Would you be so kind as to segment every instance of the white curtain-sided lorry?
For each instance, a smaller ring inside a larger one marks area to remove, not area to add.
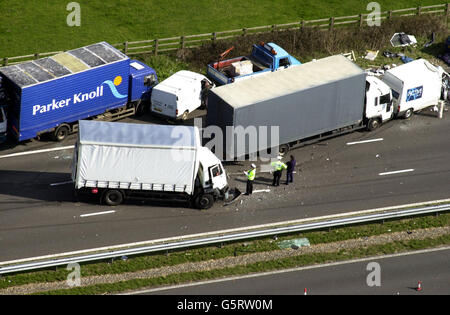
[[[409,118],[416,112],[430,106],[437,105],[443,93],[443,80],[447,75],[442,69],[433,65],[424,59],[418,59],[413,61],[386,71],[382,79],[392,90],[392,94],[394,103],[394,111],[397,116],[402,116],[405,118]]]
[[[161,200],[169,200],[190,201],[195,208],[205,209],[210,208],[216,200],[225,198],[228,189],[226,173],[219,159],[208,149],[201,146],[199,131],[197,127],[118,123],[91,121],[80,121],[78,139],[74,152],[72,175],[76,193],[97,194],[103,203],[112,206],[121,204],[123,200],[130,198]]]

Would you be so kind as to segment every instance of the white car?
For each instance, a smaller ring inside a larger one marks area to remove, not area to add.
[[[152,113],[173,119],[181,119],[186,120],[189,114],[201,106],[206,106],[206,96],[207,90],[213,87],[214,85],[211,81],[201,74],[185,70],[182,70],[177,72],[165,80],[161,82],[153,88],[151,99],[151,109]]]

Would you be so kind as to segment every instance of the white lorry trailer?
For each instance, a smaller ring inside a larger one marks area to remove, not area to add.
[[[207,90],[213,87],[214,85],[209,79],[202,75],[191,71],[182,70],[177,72],[165,80],[161,82],[153,88],[151,99],[151,113],[171,119],[181,119],[186,120],[189,113],[202,106],[206,106],[206,96]]]
[[[102,122],[98,121],[80,121],[78,139],[74,152],[72,175],[76,193],[86,193],[98,195],[103,203],[112,206],[121,204],[124,200],[129,198],[188,201],[197,208],[204,209],[210,208],[216,200],[227,197],[228,187],[226,173],[219,159],[208,149],[201,146],[199,130],[195,127],[139,124]]]
[[[418,59],[406,64],[398,66],[385,72],[381,80],[387,84],[392,89],[392,93],[394,105],[394,111],[397,116],[402,116],[405,118],[409,118],[416,112],[430,106],[437,105],[442,95],[443,81],[443,76],[447,75],[442,69],[434,66],[425,59]]]

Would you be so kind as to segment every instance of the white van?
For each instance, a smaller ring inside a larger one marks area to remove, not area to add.
[[[188,118],[188,114],[201,106],[206,106],[206,91],[214,86],[212,82],[203,75],[189,71],[181,70],[160,83],[153,88],[151,99],[151,109],[152,113],[174,119],[181,119],[185,120]]]
[[[414,112],[418,111],[430,106],[437,105],[441,96],[442,84],[442,71],[424,59],[418,59],[386,71],[382,79],[392,90],[394,106],[394,111],[397,116],[402,116],[405,118],[410,118]]]

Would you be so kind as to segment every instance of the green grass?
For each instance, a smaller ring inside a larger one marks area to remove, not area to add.
[[[165,1],[149,0],[123,0],[119,1],[77,0],[81,7],[81,27],[69,27],[66,23],[68,12],[65,7],[69,1],[53,0],[42,1],[38,0],[19,1],[15,0],[1,0],[0,5],[0,57],[7,57],[59,50],[71,49],[103,40],[113,44],[123,42],[204,33],[256,26],[287,23],[302,20],[369,13],[365,8],[370,1],[350,0],[343,1],[339,0],[284,0],[280,1],[268,0],[249,0],[245,1],[231,0],[169,0]],[[395,1],[385,0],[378,0],[382,11],[445,3],[441,0],[399,0]]]
[[[150,55],[145,55],[136,57],[154,69],[158,69],[157,75],[158,77],[158,81],[160,82],[167,78],[174,73],[181,70],[185,70],[191,67],[187,64],[177,60],[166,55],[156,55],[158,56]]]
[[[271,237],[252,241],[231,243],[220,248],[216,246],[205,247],[183,251],[178,251],[172,252],[167,255],[163,254],[157,254],[130,258],[127,261],[117,260],[112,263],[104,263],[83,264],[81,270],[82,277],[97,275],[114,274],[124,273],[173,265],[189,262],[195,262],[221,258],[258,252],[271,251],[279,249],[277,243],[283,240],[301,237],[305,237],[309,239],[311,244],[329,243],[362,237],[377,235],[401,231],[420,229],[433,227],[450,226],[450,214],[444,214],[437,217],[431,216],[419,217],[412,219],[386,222],[383,224],[378,223],[335,229],[328,231],[320,231],[284,236],[279,238],[277,242],[273,241]],[[0,289],[30,283],[62,281],[66,280],[67,276],[70,272],[64,268],[60,268],[56,271],[42,271],[10,275],[0,278]]]
[[[333,253],[324,253],[308,254],[276,260],[255,263],[242,266],[198,272],[193,272],[169,275],[164,277],[151,278],[147,279],[136,279],[110,284],[100,284],[91,286],[62,290],[57,290],[39,293],[49,295],[80,294],[87,295],[109,293],[115,293],[123,291],[134,290],[146,287],[168,285],[220,278],[245,274],[263,272],[274,270],[301,267],[316,264],[326,263],[380,255],[384,255],[408,251],[417,250],[450,244],[450,235],[444,235],[444,236],[432,239],[416,240],[397,242],[381,245],[372,246],[348,251],[343,250]]]

